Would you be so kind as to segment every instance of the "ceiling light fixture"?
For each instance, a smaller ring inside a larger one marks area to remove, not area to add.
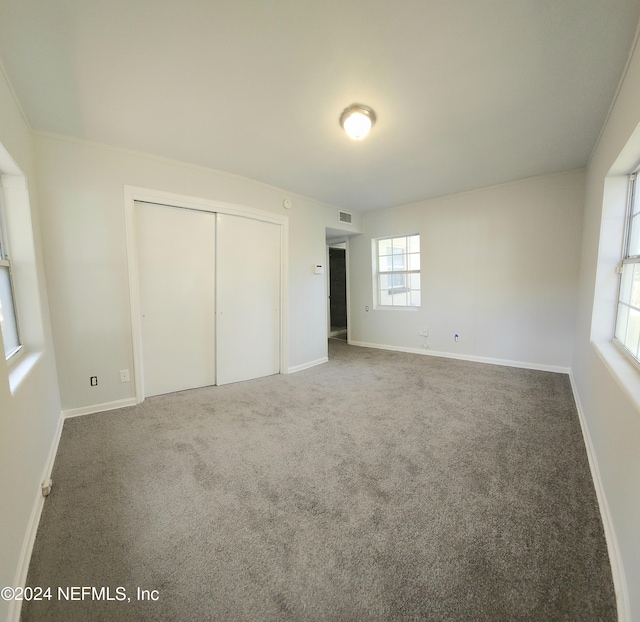
[[[343,111],[340,117],[340,124],[352,140],[361,140],[365,138],[376,121],[376,115],[372,109],[361,104],[352,104]]]

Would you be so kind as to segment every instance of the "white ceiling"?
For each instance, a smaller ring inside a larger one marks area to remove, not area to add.
[[[360,211],[407,203],[520,178],[585,166],[620,80],[640,15],[640,0],[199,0],[0,0],[0,56],[32,127],[177,159],[239,174],[348,209]],[[355,101],[373,107],[379,119],[366,141],[349,141],[337,122],[341,111]]]

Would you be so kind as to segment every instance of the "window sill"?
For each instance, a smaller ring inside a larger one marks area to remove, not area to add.
[[[18,389],[42,356],[42,352],[25,353],[23,347],[21,354],[17,356],[15,361],[10,361],[9,382],[11,394],[13,395]]]
[[[10,367],[15,364],[15,361],[19,360],[24,352],[24,349],[22,345],[19,345],[11,351],[9,355],[6,358],[7,363]]]
[[[422,307],[412,306],[374,306],[373,309],[375,311],[419,311]]]
[[[624,392],[633,402],[637,410],[640,411],[640,372],[636,364],[631,361],[629,357],[610,341],[600,342],[593,341],[592,343],[596,352]]]

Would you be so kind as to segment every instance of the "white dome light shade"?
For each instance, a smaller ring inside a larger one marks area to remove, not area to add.
[[[366,137],[376,120],[376,116],[372,109],[360,104],[353,104],[344,110],[340,118],[340,124],[352,140],[361,140]]]
[[[354,112],[344,120],[344,129],[351,138],[355,140],[361,140],[368,134],[371,128],[371,121],[369,117],[358,112]]]

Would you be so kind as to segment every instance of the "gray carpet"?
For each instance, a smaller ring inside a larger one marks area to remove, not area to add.
[[[137,407],[66,420],[53,474],[54,489],[45,504],[28,576],[29,586],[109,587],[114,598],[125,592],[130,601],[60,600],[55,589],[51,601],[24,602],[22,620],[219,620],[223,621],[338,620],[616,620],[615,598],[603,530],[568,377],[564,375],[353,347],[332,339],[329,363],[295,374],[150,398]],[[158,591],[159,601],[136,601],[136,587]]]

